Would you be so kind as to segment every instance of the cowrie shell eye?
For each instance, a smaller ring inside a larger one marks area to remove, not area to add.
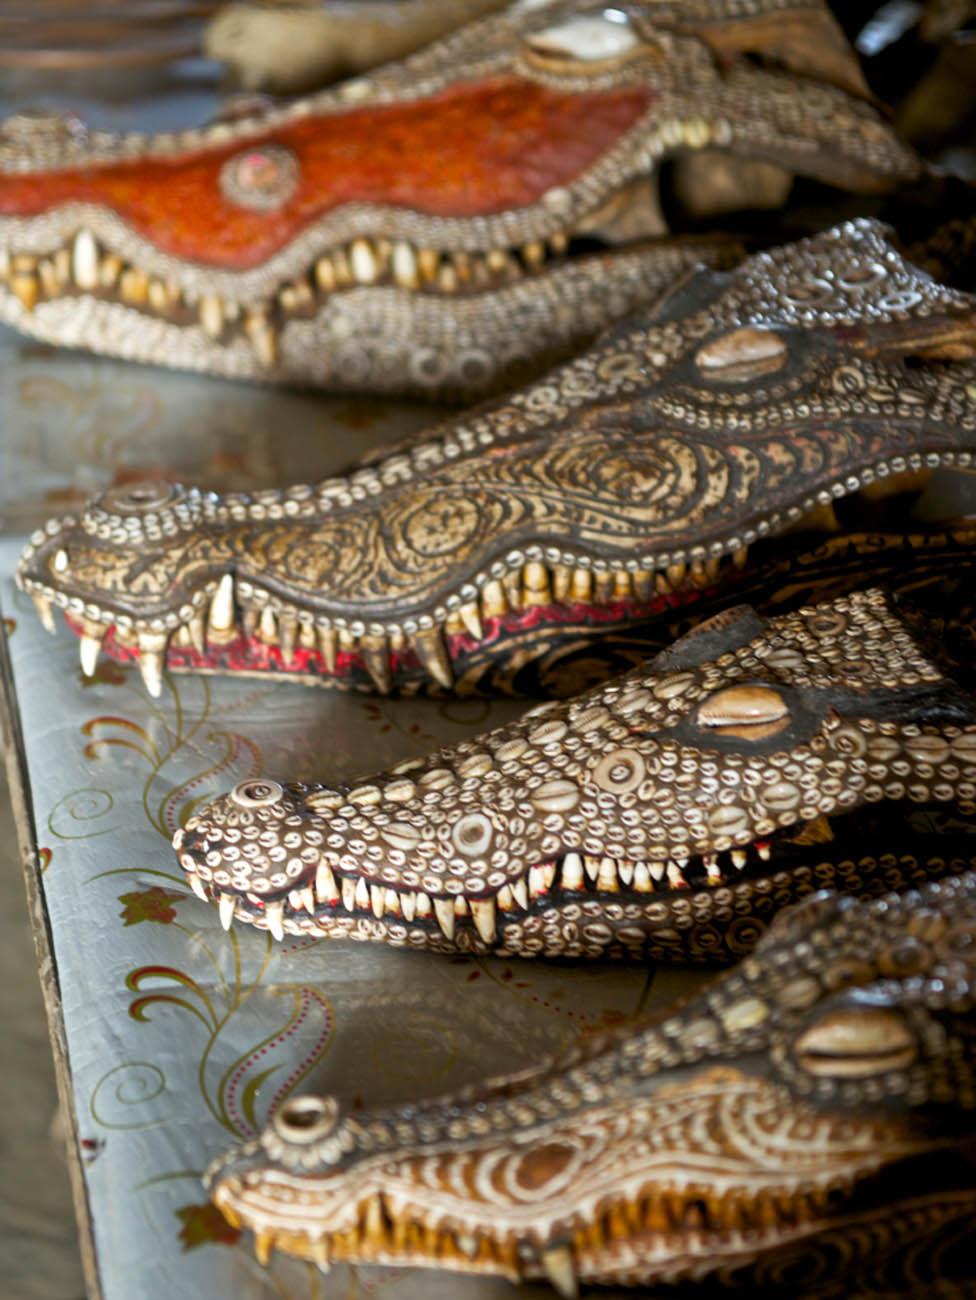
[[[626,15],[617,10],[609,9],[600,14],[580,16],[527,36],[526,43],[532,53],[554,61],[572,61],[595,63],[622,57],[632,52],[642,43],[631,27]]]

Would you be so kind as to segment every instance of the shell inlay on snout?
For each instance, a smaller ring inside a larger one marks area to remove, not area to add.
[[[699,724],[721,735],[739,737],[745,739],[759,739],[777,734],[789,725],[791,716],[789,706],[782,693],[772,687],[750,684],[733,686],[717,691],[700,705],[697,716]]]

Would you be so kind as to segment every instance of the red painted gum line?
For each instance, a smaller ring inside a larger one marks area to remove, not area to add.
[[[461,84],[415,103],[365,108],[297,121],[246,143],[167,158],[121,162],[79,169],[0,177],[0,215],[31,216],[70,202],[88,202],[108,207],[165,253],[221,268],[240,271],[263,263],[317,219],[342,204],[361,201],[388,204],[434,215],[460,217],[494,213],[533,204],[552,186],[568,184],[606,152],[634,125],[654,96],[646,89],[577,93],[558,92],[513,76],[476,84]],[[301,173],[295,195],[276,212],[254,212],[232,203],[221,193],[220,171],[227,159],[272,143],[286,147],[297,157]]]

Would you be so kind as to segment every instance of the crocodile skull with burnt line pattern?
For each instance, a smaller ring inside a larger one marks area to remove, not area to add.
[[[722,962],[748,951],[776,909],[825,885],[872,894],[976,867],[976,702],[929,657],[883,593],[872,590],[765,622],[746,606],[714,617],[649,663],[568,703],[539,705],[515,723],[346,787],[249,780],[194,812],[173,843],[196,894],[217,903],[226,928],[236,919],[273,933],[376,941],[410,949],[585,958],[649,955],[659,960]]]
[[[921,167],[868,99],[855,58],[821,0],[623,1],[611,8],[586,0],[547,4],[522,4],[464,28],[413,57],[309,99],[199,129],[148,136],[87,131],[78,120],[18,113],[0,126],[0,319],[50,342],[231,376],[319,384],[336,389],[470,396],[510,385],[591,340],[599,329],[653,297],[681,267],[717,253],[702,240],[661,250],[645,241],[668,231],[656,194],[658,172],[667,166],[677,229],[735,208],[781,207],[797,174],[846,189],[877,194],[917,179]]]
[[[817,518],[839,528],[832,506],[846,498],[881,493],[937,466],[970,467],[976,451],[976,298],[940,286],[903,259],[876,222],[859,221],[755,257],[730,273],[702,272],[653,309],[617,327],[586,353],[501,402],[462,417],[344,477],[266,492],[223,495],[161,483],[112,490],[91,502],[78,518],[55,520],[32,537],[17,573],[49,627],[58,606],[81,635],[81,666],[92,673],[100,651],[137,661],[151,692],[159,694],[165,661],[195,670],[273,672],[304,680],[392,689],[421,675],[448,687],[477,653],[526,658],[525,634],[543,628],[550,642],[671,612],[733,583],[747,566],[747,549]]]
[[[213,1162],[206,1176],[211,1196],[232,1223],[254,1230],[259,1259],[276,1247],[328,1267],[333,1262],[418,1266],[525,1279],[547,1276],[564,1297],[575,1296],[578,1283],[633,1285],[708,1281],[794,1297],[801,1277],[804,1296],[892,1295],[911,1282],[946,1281],[954,1266],[971,1278],[976,1179],[957,1144],[973,1136],[976,1101],[976,965],[976,875],[869,902],[822,893],[781,915],[750,959],[650,1025],[625,1026],[593,1038],[542,1067],[431,1101],[352,1113],[331,1097],[297,1096],[283,1103],[262,1135]]]

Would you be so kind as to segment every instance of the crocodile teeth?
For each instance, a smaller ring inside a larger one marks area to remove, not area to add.
[[[281,899],[272,903],[268,903],[265,908],[265,913],[268,930],[278,942],[282,942],[284,938],[283,920],[284,916],[284,903]]]
[[[53,613],[53,604],[49,598],[39,593],[30,593],[38,616],[45,630],[52,635],[56,633],[56,628]]]
[[[318,627],[317,632],[320,652],[328,672],[335,674],[337,667],[338,643],[338,634],[334,629]]]
[[[434,898],[433,903],[434,909],[439,926],[447,939],[453,942],[455,926],[455,915],[454,904],[452,900],[443,898]]]
[[[771,856],[771,848],[769,844],[764,841],[756,841],[754,846],[760,858],[764,861],[768,861]]]
[[[511,883],[512,894],[519,906],[523,911],[528,909],[528,893],[526,883],[524,879],[520,879]]]
[[[356,905],[363,910],[369,909],[371,901],[370,896],[370,891],[365,878],[359,877],[356,883],[354,896]]]
[[[99,284],[99,257],[97,244],[93,235],[88,229],[82,229],[76,235],[72,250],[72,275],[77,285],[84,289],[95,289]]]
[[[350,912],[355,910],[356,902],[355,898],[356,890],[356,882],[351,878],[347,877],[343,877],[341,881],[341,887],[343,907]]]
[[[204,332],[214,339],[218,339],[224,330],[224,314],[223,305],[220,298],[215,295],[203,295],[199,303],[199,319]]]
[[[496,907],[494,899],[473,899],[470,904],[471,912],[475,927],[485,943],[491,943],[495,940],[496,926]]]
[[[604,892],[619,892],[619,884],[616,865],[612,858],[602,858],[597,878],[597,889]]]
[[[100,625],[86,622],[84,634],[80,638],[79,648],[81,669],[85,676],[90,677],[95,673],[101,645],[106,629]]]
[[[162,692],[163,669],[164,665],[166,638],[154,635],[138,637],[139,655],[138,666],[148,693],[154,698],[159,698]]]
[[[282,613],[279,617],[279,635],[281,658],[286,665],[291,664],[294,658],[294,652],[298,634],[298,622],[296,617],[291,614]]]
[[[500,910],[507,912],[515,909],[515,901],[512,891],[508,885],[503,885],[499,891],[497,897],[497,904]]]
[[[534,898],[544,895],[547,891],[547,886],[545,874],[542,866],[537,865],[530,868],[528,879],[528,886],[530,895]]]
[[[451,688],[454,680],[453,671],[439,629],[428,629],[415,633],[412,639],[415,650],[424,668],[433,679],[446,688]]]
[[[667,865],[667,874],[669,882],[676,888],[687,888],[688,886],[681,869],[676,862],[669,861]]]
[[[389,650],[386,637],[381,635],[366,635],[361,638],[360,645],[361,658],[377,690],[382,694],[389,694],[392,688],[392,674],[389,658]]]
[[[11,289],[27,312],[31,312],[36,304],[40,295],[40,285],[35,273],[15,272],[11,277],[9,283]]]
[[[266,1267],[269,1262],[275,1239],[272,1230],[254,1232],[254,1243],[255,1255],[259,1264]]]
[[[401,287],[412,289],[418,288],[420,284],[419,270],[416,257],[410,244],[399,240],[394,244],[392,252],[391,267],[394,280]]]
[[[300,892],[299,890],[301,902],[305,909],[310,915],[314,914],[315,908],[315,893],[312,886],[304,886]]]
[[[318,867],[316,875],[315,888],[316,895],[320,901],[331,903],[338,901],[339,895],[333,873],[327,863],[322,862]]]
[[[380,920],[383,917],[385,909],[385,891],[382,886],[372,885],[369,892],[371,909],[375,917]]]
[[[733,849],[731,852],[731,858],[733,863],[736,868],[741,869],[747,865],[748,857],[746,851],[739,849]]]
[[[577,853],[568,853],[563,861],[562,872],[562,885],[563,889],[576,890],[583,889],[585,884],[582,858]]]
[[[468,631],[473,638],[479,641],[483,638],[483,631],[477,601],[461,605],[459,611],[460,615]]]
[[[234,895],[226,893],[220,893],[218,903],[219,915],[222,926],[225,931],[229,931],[233,923],[236,910],[236,899]]]
[[[703,863],[705,868],[707,879],[709,884],[718,884],[722,882],[722,877],[718,862],[718,854],[706,854],[703,858]]]
[[[650,872],[647,865],[643,863],[638,863],[635,868],[634,875],[633,886],[636,892],[646,893],[653,892],[653,886]]]
[[[276,332],[263,309],[252,309],[244,318],[244,328],[259,362],[267,368],[272,368],[276,364],[278,355],[278,341]]]
[[[193,891],[200,900],[207,903],[209,899],[202,881],[195,873],[189,872],[187,875],[188,882]]]
[[[225,574],[221,578],[211,601],[208,617],[208,632],[224,634],[234,628],[234,582],[232,574]]]
[[[578,1281],[571,1251],[567,1246],[546,1249],[541,1255],[541,1264],[550,1283],[564,1300],[575,1300],[578,1295]]]
[[[409,891],[405,891],[400,895],[400,899],[403,918],[408,922],[412,922],[415,917],[417,909],[417,898],[415,894]]]
[[[655,881],[661,881],[664,877],[667,867],[667,863],[661,860],[657,860],[650,863],[650,874]]]
[[[366,239],[357,239],[351,244],[349,252],[349,262],[353,277],[358,283],[368,285],[375,283],[380,273],[380,267],[374,250],[371,244]]]
[[[426,918],[430,916],[432,910],[430,898],[425,893],[421,892],[416,895],[416,915],[421,918]]]
[[[583,859],[586,874],[591,881],[595,882],[598,876],[601,863],[600,859],[586,854]]]

